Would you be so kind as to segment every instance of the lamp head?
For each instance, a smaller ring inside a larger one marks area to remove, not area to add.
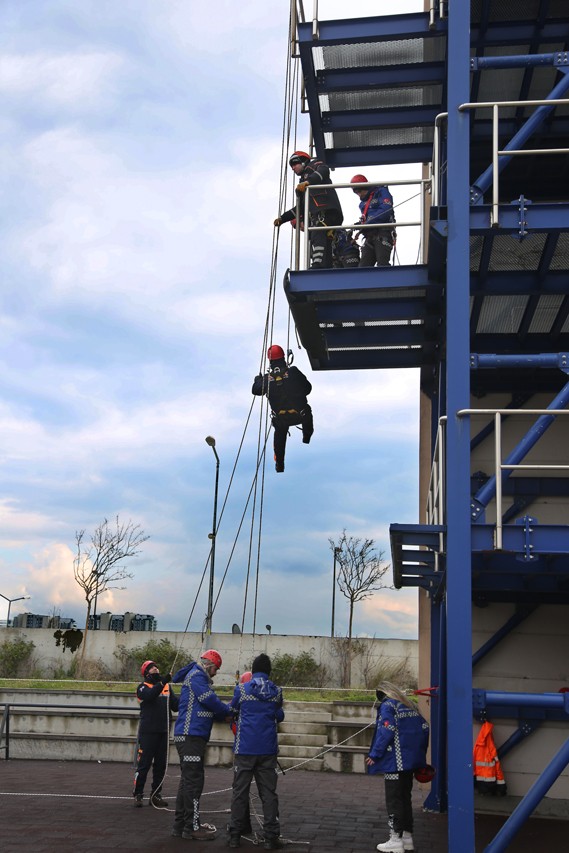
[[[208,436],[204,439],[208,445],[213,448],[216,446],[216,442],[214,437],[212,436]]]

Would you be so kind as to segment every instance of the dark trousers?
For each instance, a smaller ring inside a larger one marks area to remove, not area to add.
[[[413,829],[412,798],[413,774],[412,769],[396,773],[386,774],[384,779],[386,804],[389,825],[392,830],[399,835],[406,831],[412,833]]]
[[[174,827],[179,830],[191,832],[200,828],[199,802],[204,786],[204,758],[206,743],[204,738],[193,736],[188,736],[181,742],[176,742],[176,747],[179,755],[181,776],[177,794]]]
[[[359,263],[359,267],[373,267],[377,263],[378,266],[385,266],[390,265],[390,258],[393,246],[390,237],[391,237],[389,229],[383,229],[377,234],[371,231],[366,232],[365,241],[361,249],[361,255]]]
[[[306,405],[301,412],[280,414],[273,413],[272,418],[272,422],[274,429],[274,439],[273,443],[275,460],[277,464],[284,465],[285,451],[289,427],[295,425],[301,425],[303,436],[303,443],[308,444],[314,431],[312,410],[310,406]]]
[[[316,268],[321,269],[333,267],[333,242],[334,232],[318,231],[310,232],[310,242],[311,268]],[[318,225],[338,225],[342,224],[343,216],[340,210],[334,209],[329,209],[318,215],[314,214],[310,214],[310,224],[315,226]]]
[[[142,795],[147,776],[152,765],[153,770],[151,792],[160,791],[166,770],[168,749],[169,732],[161,733],[143,733],[139,735],[137,758],[135,772],[133,796]]]
[[[265,839],[279,838],[280,828],[278,808],[278,797],[276,792],[277,782],[277,755],[234,755],[234,775],[231,806],[231,816],[230,833],[235,834],[247,833],[250,819],[249,814],[249,798],[251,782],[254,778],[262,804],[263,816],[263,827]]]

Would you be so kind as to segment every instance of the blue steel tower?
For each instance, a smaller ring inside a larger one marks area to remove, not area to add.
[[[299,52],[316,153],[332,167],[422,163],[429,182],[425,205],[424,256],[420,264],[366,269],[291,270],[284,285],[291,311],[314,370],[420,368],[422,407],[422,479],[430,481],[417,524],[391,524],[391,545],[395,587],[419,587],[421,623],[429,644],[422,647],[423,669],[434,689],[431,702],[432,760],[438,771],[425,807],[448,812],[450,853],[475,853],[472,740],[482,719],[494,721],[512,795],[503,810],[511,813],[486,851],[502,851],[554,784],[556,804],[569,800],[569,784],[564,770],[569,760],[569,693],[560,692],[568,648],[566,607],[569,603],[569,242],[569,20],[566,0],[431,0],[426,12],[334,21],[297,22]],[[527,771],[518,757],[540,735],[540,764]]]

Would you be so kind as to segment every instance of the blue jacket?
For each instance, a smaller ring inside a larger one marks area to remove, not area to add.
[[[284,720],[283,701],[282,690],[273,683],[264,672],[256,672],[249,682],[237,685],[231,703],[232,708],[238,712],[237,729],[234,744],[234,754],[253,755],[276,755],[278,751],[277,724]]]
[[[206,672],[199,663],[193,662],[177,672],[172,679],[174,683],[182,683],[179,701],[178,715],[174,730],[174,741],[181,741],[188,736],[196,736],[209,740],[214,720],[223,720],[227,717],[232,715],[232,709],[218,698],[212,687],[212,681]]]
[[[429,725],[419,712],[396,700],[388,698],[383,701],[378,709],[375,732],[369,752],[369,757],[376,763],[366,768],[369,774],[397,772],[414,769],[425,766],[429,735]]]
[[[362,215],[359,222],[369,225],[379,223],[395,222],[393,210],[393,198],[389,190],[386,186],[379,186],[370,189],[368,193],[364,199],[360,201],[359,206]],[[369,233],[366,229],[363,234]]]

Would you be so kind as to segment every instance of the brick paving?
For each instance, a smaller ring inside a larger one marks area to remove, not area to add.
[[[148,851],[175,853],[182,850],[218,852],[227,849],[225,828],[228,820],[232,771],[226,768],[206,768],[206,787],[202,802],[202,820],[218,827],[218,836],[211,842],[186,841],[169,836],[173,816],[171,812],[148,807],[135,809],[130,795],[132,770],[123,763],[12,760],[0,762],[0,813],[2,817],[1,853],[65,853],[119,849],[123,851]],[[290,851],[361,853],[374,851],[376,843],[387,838],[382,777],[370,778],[356,774],[321,773],[298,770],[289,772],[278,780],[282,834],[291,841]],[[563,821],[535,819],[528,822],[508,849],[509,853],[541,852],[552,849],[566,850],[567,823]],[[447,823],[445,815],[422,813],[421,806],[426,792],[415,785],[415,842],[417,853],[445,853],[447,849]],[[503,818],[493,815],[476,817],[477,853],[481,853],[503,823]],[[170,769],[164,784],[164,796],[173,802],[178,782],[178,767]],[[253,844],[243,840],[241,850],[255,850]],[[259,801],[254,799],[254,807],[259,810]]]

